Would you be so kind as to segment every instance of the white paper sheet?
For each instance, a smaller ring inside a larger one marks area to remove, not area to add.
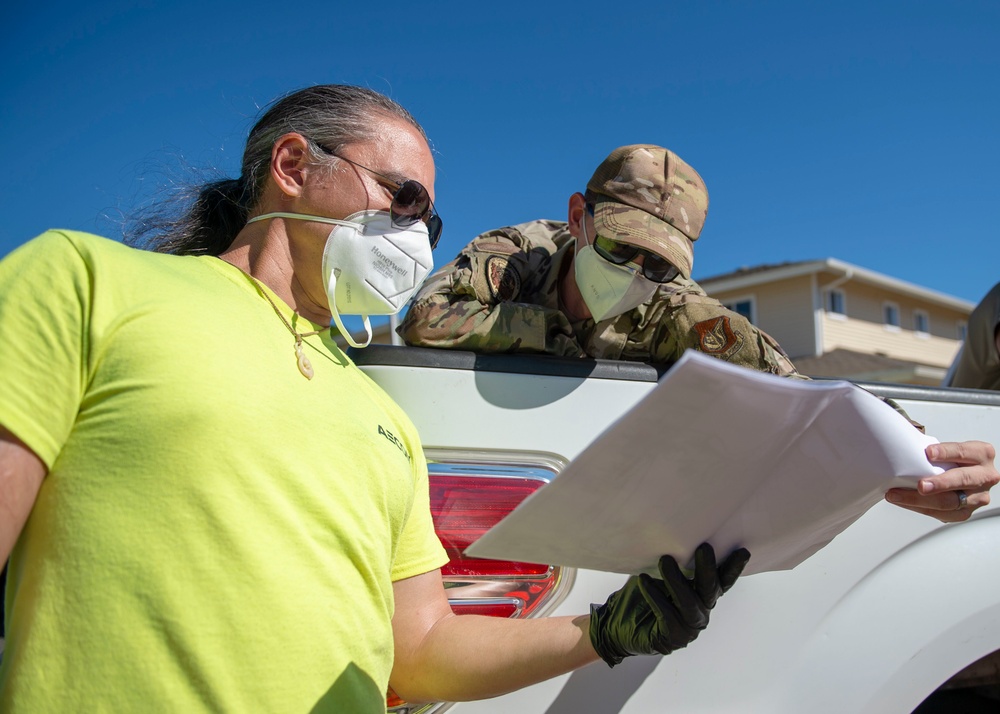
[[[559,475],[466,550],[473,556],[553,564],[614,572],[655,574],[659,555],[672,554],[684,566],[702,541],[712,543],[720,557],[743,545],[753,554],[745,574],[792,568],[817,551],[882,498],[885,491],[893,486],[915,487],[917,479],[943,472],[925,459],[924,448],[937,440],[920,433],[892,408],[869,393],[846,382],[815,382],[782,378],[738,367],[689,350],[649,395],[605,431]]]

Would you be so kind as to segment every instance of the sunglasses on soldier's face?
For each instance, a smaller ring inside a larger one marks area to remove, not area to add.
[[[404,228],[410,226],[421,220],[427,225],[431,249],[435,248],[440,239],[443,226],[442,220],[435,210],[427,189],[418,181],[407,179],[399,182],[383,174],[340,155],[319,143],[314,141],[312,142],[325,153],[371,173],[387,182],[393,191],[390,209],[391,222],[395,227]]]
[[[645,278],[657,283],[668,283],[679,275],[679,271],[673,264],[661,257],[646,250],[597,235],[594,241],[594,250],[604,259],[614,264],[619,265],[631,264],[637,272],[641,270]],[[641,268],[635,262],[640,255],[644,259]]]
[[[602,258],[616,265],[623,265],[630,264],[637,272],[641,272],[648,280],[658,283],[667,283],[679,276],[679,269],[661,256],[635,246],[610,239],[597,234],[593,243],[595,251]],[[595,211],[594,205],[588,202],[586,207],[592,217]],[[634,262],[640,256],[644,259],[641,267]]]

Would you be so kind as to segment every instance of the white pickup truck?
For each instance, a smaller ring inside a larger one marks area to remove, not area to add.
[[[882,502],[874,507],[816,555],[791,570],[743,577],[715,608],[710,626],[691,646],[667,657],[631,657],[613,670],[600,663],[506,696],[482,702],[412,706],[390,699],[390,712],[518,713],[758,712],[770,714],[1000,712],[1000,499],[961,525],[944,525]],[[430,462],[432,498],[438,532],[453,558],[445,573],[454,610],[514,618],[583,613],[620,586],[624,576],[534,564],[468,560],[462,550],[536,488],[557,475],[584,447],[653,388],[662,372],[647,364],[511,355],[487,355],[403,347],[373,346],[352,352],[352,358],[401,405],[417,425]],[[866,383],[868,390],[894,399],[941,441],[979,439],[1000,445],[1000,393]]]

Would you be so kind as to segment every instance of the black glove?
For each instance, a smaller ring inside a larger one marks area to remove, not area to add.
[[[744,547],[735,551],[717,568],[713,546],[704,542],[696,549],[694,578],[688,581],[672,556],[661,556],[658,566],[663,580],[657,580],[644,573],[629,578],[624,587],[610,596],[604,605],[592,605],[589,632],[591,641],[598,654],[612,667],[630,655],[666,654],[686,646],[707,626],[710,612],[721,595],[731,588],[749,560],[751,554]]]

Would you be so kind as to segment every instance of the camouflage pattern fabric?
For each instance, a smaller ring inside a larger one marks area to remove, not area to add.
[[[997,283],[975,307],[967,322],[966,336],[957,359],[954,374],[946,386],[993,390],[1000,390],[1000,356],[997,351],[996,333],[1000,323],[1000,283]]]
[[[573,239],[565,222],[541,220],[490,231],[477,237],[453,260],[428,278],[413,300],[397,331],[406,343],[419,346],[468,350],[478,352],[532,352],[556,355],[640,361],[667,364],[677,361],[686,349],[694,349],[752,369],[780,375],[796,375],[795,368],[775,340],[706,294],[695,281],[681,277],[661,287],[651,301],[629,312],[597,323],[590,319],[572,322],[562,310],[559,282],[572,266]]]

